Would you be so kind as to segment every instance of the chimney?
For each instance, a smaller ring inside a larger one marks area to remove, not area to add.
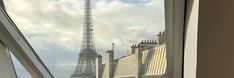
[[[114,53],[114,45],[116,44],[112,43],[112,50]]]
[[[135,50],[136,62],[137,70],[135,71],[137,71],[135,75],[135,78],[140,78],[141,74],[142,69],[141,71],[142,67],[141,68],[142,63],[142,56],[143,46],[139,44],[138,44],[136,49]]]
[[[158,43],[159,45],[164,44],[162,43],[166,42],[166,35],[165,31],[163,32],[159,32],[158,36],[157,34],[158,39],[157,37]]]
[[[113,50],[108,50],[106,53],[106,61],[107,59],[106,64],[107,68],[108,72],[107,71],[108,75],[107,73],[107,78],[111,78],[113,75],[113,65],[114,55]]]
[[[132,52],[131,54],[135,54],[135,49],[137,48],[136,44],[134,44],[131,46]]]
[[[96,58],[96,78],[101,78],[101,70],[103,70],[103,68],[101,68],[102,62],[102,56],[100,55],[99,54]]]

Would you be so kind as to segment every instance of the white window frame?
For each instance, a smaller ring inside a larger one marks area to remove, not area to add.
[[[165,21],[167,37],[167,70],[167,74],[168,78],[182,78],[183,60],[183,41],[184,23],[184,9],[185,1],[183,0],[165,0]]]
[[[9,49],[12,53],[19,61],[24,67],[31,75],[34,78],[54,78],[50,71],[48,69],[34,50],[22,34],[14,23],[5,11],[5,10],[0,7],[0,40],[4,46],[1,46],[4,48],[5,47]],[[6,69],[13,71],[14,71],[14,72],[11,72],[12,75],[16,73],[15,72],[15,70],[12,70],[12,68],[8,66],[8,68],[6,65]],[[3,77],[6,78],[13,78],[9,76],[7,77]],[[4,59],[8,59],[11,57],[7,57]],[[0,72],[4,72],[4,70],[0,70]],[[4,54],[8,54],[10,53],[6,53]],[[1,78],[2,78],[1,74],[0,77]],[[10,60],[5,60],[8,61]],[[5,52],[4,50],[3,52]],[[10,66],[10,63],[9,64]]]
[[[168,53],[167,60],[167,74],[168,78],[196,78],[196,64],[197,54],[196,56],[197,50],[197,36],[198,18],[198,14],[199,0],[165,0],[165,21],[167,37],[167,55]]]

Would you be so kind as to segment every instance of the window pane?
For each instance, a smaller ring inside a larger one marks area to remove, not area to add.
[[[11,52],[12,62],[13,62],[16,73],[17,77],[20,78],[32,78],[32,77],[22,65]]]
[[[28,1],[24,0],[16,0],[18,1],[7,0],[5,2],[6,8],[9,14],[29,42],[52,73],[55,78],[82,77],[96,77],[97,75],[101,78],[109,76],[116,77],[130,77],[141,76],[145,78],[166,77],[166,66],[167,62],[166,57],[166,39],[164,11],[164,0],[89,0],[65,0],[32,0]]]

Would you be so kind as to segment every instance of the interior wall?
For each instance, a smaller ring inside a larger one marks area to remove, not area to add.
[[[199,10],[198,37],[198,44],[197,48],[198,53],[197,64],[197,78],[234,78],[234,0],[200,0],[199,6]]]

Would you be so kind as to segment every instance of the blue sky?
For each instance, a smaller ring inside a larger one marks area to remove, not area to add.
[[[82,28],[83,24],[83,13],[84,5],[83,0],[5,0],[6,9],[9,14],[26,38],[35,50],[52,73],[56,78],[67,78],[73,73],[77,60],[80,49]],[[105,51],[111,48],[111,43],[116,43],[115,50],[115,58],[117,58],[126,55],[130,48],[131,44],[140,42],[142,40],[149,39],[151,40],[156,39],[156,34],[160,31],[164,30],[164,5],[163,0],[94,0],[93,4],[94,34],[94,40],[98,54],[104,55]],[[18,75],[22,78],[31,78],[15,58],[13,59]]]

